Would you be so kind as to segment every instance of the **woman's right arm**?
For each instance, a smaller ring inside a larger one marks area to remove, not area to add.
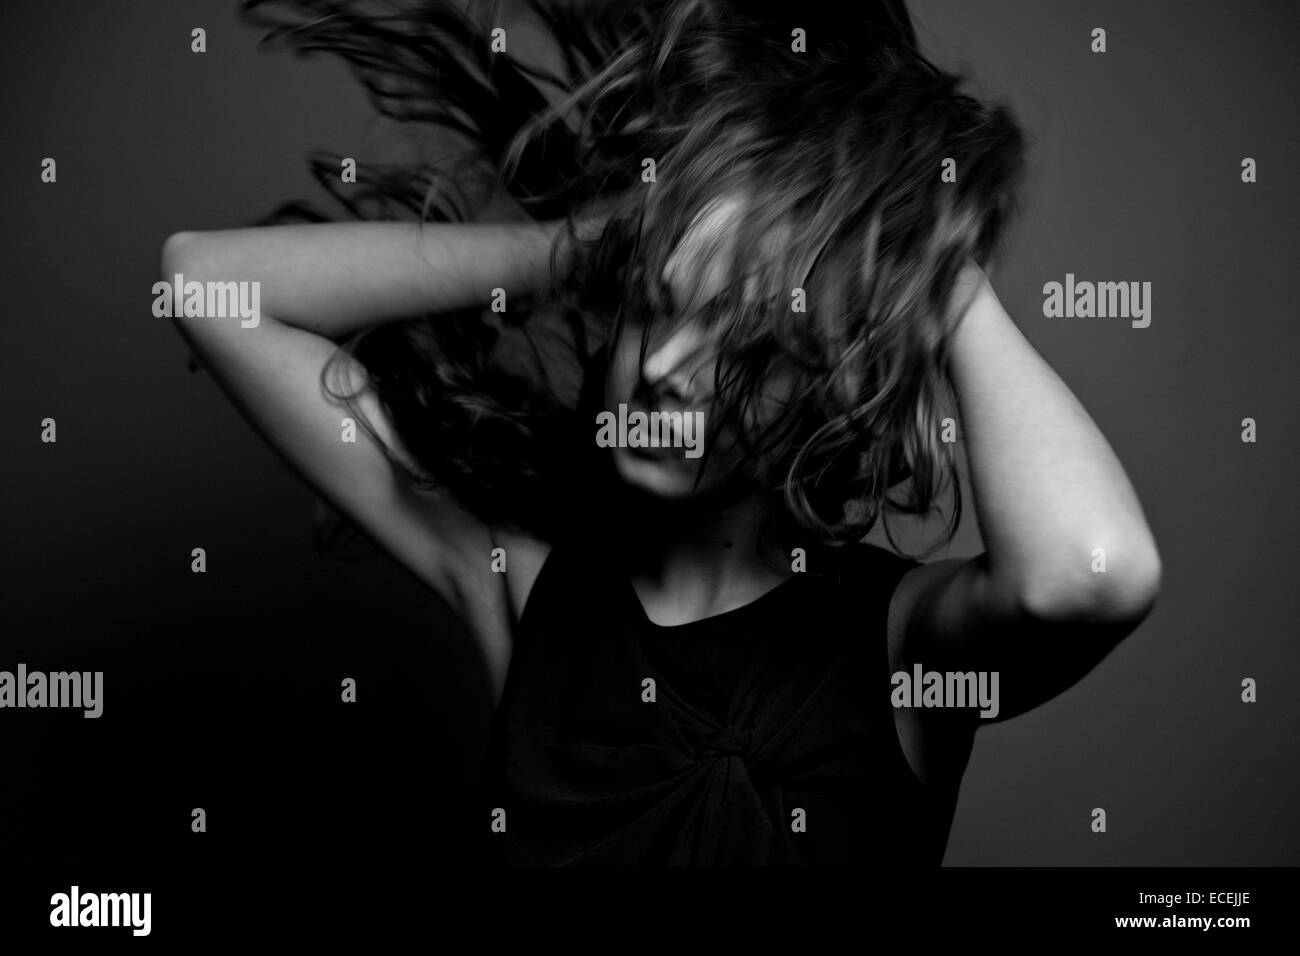
[[[246,327],[238,315],[227,318],[174,316],[172,322],[245,418],[299,475],[461,614],[484,651],[496,698],[504,681],[510,650],[510,607],[503,575],[490,573],[493,532],[449,499],[418,494],[403,482],[380,448],[359,423],[352,442],[343,441],[346,407],[329,399],[321,389],[321,370],[338,350],[333,340],[370,325],[426,314],[489,304],[494,288],[504,288],[508,297],[525,295],[549,278],[551,244],[563,223],[538,224],[429,224],[420,245],[414,225],[391,223],[335,223],[176,233],[163,245],[161,269],[166,281],[179,272],[185,282],[260,282],[260,320]],[[362,391],[355,400],[383,441],[401,457],[408,456],[371,389]],[[338,355],[334,388],[351,392],[368,382],[364,367],[353,358]],[[530,541],[510,541],[511,570],[537,570],[546,551],[529,555]]]

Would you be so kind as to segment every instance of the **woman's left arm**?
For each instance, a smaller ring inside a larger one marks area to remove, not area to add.
[[[932,562],[906,574],[891,603],[891,626],[905,650],[895,658],[933,670],[1000,670],[1004,719],[1036,705],[1076,682],[1144,619],[1155,602],[1161,579],[1161,559],[1135,492],[1113,450],[1076,397],[1024,337],[1006,313],[982,270],[971,262],[958,287],[971,300],[951,343],[949,370],[960,408],[978,519],[987,551],[975,558]]]

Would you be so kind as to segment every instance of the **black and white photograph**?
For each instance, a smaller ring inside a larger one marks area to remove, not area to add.
[[[977,921],[988,944],[1086,938],[1179,949],[1198,938],[1226,948],[1279,939],[1300,885],[1300,735],[1295,303],[1300,5],[1283,0],[16,0],[4,6],[7,345],[0,781],[0,938],[95,951],[155,937],[166,947],[344,935],[410,930],[431,947],[464,931],[548,945],[613,918],[613,938],[707,906],[756,928],[815,902],[876,931]]]

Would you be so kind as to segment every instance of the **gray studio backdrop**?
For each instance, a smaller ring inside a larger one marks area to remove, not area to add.
[[[1165,590],[1148,622],[1075,689],[1026,716],[980,732],[964,783],[946,859],[947,864],[1224,865],[1300,863],[1297,769],[1296,404],[1296,108],[1300,6],[1290,2],[918,0],[911,5],[925,48],[943,66],[972,68],[979,93],[1009,100],[1031,135],[1031,171],[1022,215],[994,284],[1010,315],[1090,411],[1128,469],[1162,549]],[[303,155],[320,147],[367,160],[402,142],[392,125],[377,120],[341,63],[258,53],[231,0],[114,3],[6,3],[3,78],[6,308],[3,525],[6,620],[0,664],[63,641],[130,641],[148,621],[200,616],[206,607],[284,600],[326,606],[342,594],[404,601],[408,621],[427,608],[392,567],[356,572],[313,555],[310,544],[311,495],[242,421],[206,375],[187,372],[185,347],[168,322],[149,314],[160,246],[170,232],[237,226],[288,198],[325,199],[307,173]],[[1080,280],[1152,282],[1151,324],[1140,330],[1121,319],[1044,318],[1042,285],[1070,274]],[[198,539],[239,567],[198,590],[175,569]],[[980,551],[974,512],[969,508],[951,557]],[[59,419],[57,456],[38,442],[40,420]],[[455,628],[435,614],[427,619],[427,640],[436,643]],[[58,185],[38,181],[42,157],[58,157]],[[208,53],[189,53],[189,30],[207,29]],[[1244,677],[1258,680],[1258,703],[1239,700]],[[1107,809],[1107,833],[1090,832],[1092,808]],[[1092,28],[1106,28],[1108,52],[1090,52]],[[1258,161],[1258,183],[1241,182],[1242,158]],[[1241,442],[1241,420],[1257,420],[1258,442]],[[447,652],[445,671],[467,667],[464,651]]]

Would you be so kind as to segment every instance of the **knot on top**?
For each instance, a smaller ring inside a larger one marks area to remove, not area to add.
[[[728,727],[707,732],[702,737],[700,750],[701,756],[746,756],[749,752],[752,740],[751,732]]]

